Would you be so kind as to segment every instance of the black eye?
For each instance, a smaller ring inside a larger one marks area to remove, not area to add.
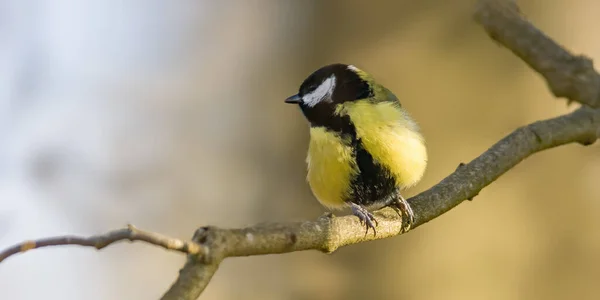
[[[312,92],[317,89],[318,85],[317,84],[314,84],[307,86],[301,89],[300,94],[303,95],[308,94]]]

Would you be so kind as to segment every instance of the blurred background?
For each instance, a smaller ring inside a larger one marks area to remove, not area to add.
[[[324,212],[305,183],[305,157],[308,136],[307,123],[297,108],[283,103],[284,98],[296,92],[301,80],[320,66],[335,62],[352,63],[374,75],[378,81],[392,89],[419,122],[429,145],[430,165],[423,181],[405,194],[409,196],[425,190],[519,126],[576,109],[552,97],[541,78],[508,51],[494,44],[472,20],[473,1],[294,1],[258,0],[240,1],[116,1],[34,1],[0,0],[0,248],[26,239],[65,234],[93,235],[131,223],[138,227],[188,239],[197,227],[209,224],[228,227],[247,226],[257,222],[315,219]],[[529,158],[481,192],[479,196],[405,236],[343,248],[331,255],[309,252],[225,260],[201,299],[598,299],[600,271],[600,147],[598,143],[589,147],[571,145],[547,151]],[[122,244],[98,252],[80,247],[47,248],[10,258],[0,265],[0,299],[157,299],[168,288],[185,260],[183,255],[138,243]],[[596,39],[598,1],[519,1],[522,9],[544,31],[575,52],[600,58],[600,39]]]

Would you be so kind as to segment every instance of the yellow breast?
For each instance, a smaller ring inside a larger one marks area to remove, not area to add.
[[[347,102],[339,107],[338,113],[348,115],[355,126],[357,135],[364,147],[376,161],[385,166],[393,173],[399,187],[404,188],[414,185],[422,178],[427,164],[427,153],[422,135],[420,133],[417,125],[404,109],[400,108],[392,102],[370,103],[366,99],[361,101]]]
[[[338,113],[348,115],[355,127],[357,136],[361,141],[365,150],[369,152],[376,162],[382,164],[393,174],[398,186],[402,188],[410,187],[418,182],[424,174],[427,162],[427,153],[423,139],[416,124],[404,110],[389,102],[374,104],[366,100],[346,103],[339,107]],[[336,208],[344,206],[351,190],[350,182],[357,173],[358,169],[349,141],[345,141],[337,134],[322,127],[310,127],[310,142],[307,160],[308,166],[308,174],[307,179],[315,197],[325,206],[332,208]]]
[[[322,127],[312,127],[310,130],[310,141],[307,159],[308,169],[307,179],[314,195],[323,205],[332,208],[337,208],[345,205],[344,201],[350,192],[350,180],[356,173],[356,164],[353,154],[352,148],[343,141],[338,134],[327,130]]]

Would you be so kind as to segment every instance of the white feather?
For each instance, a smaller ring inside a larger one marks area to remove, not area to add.
[[[348,69],[356,73],[356,72],[360,71],[356,66],[352,65],[348,65],[347,68]]]
[[[336,76],[332,75],[321,83],[318,88],[311,92],[303,96],[302,100],[308,107],[313,107],[323,100],[329,100],[335,88],[336,82]]]

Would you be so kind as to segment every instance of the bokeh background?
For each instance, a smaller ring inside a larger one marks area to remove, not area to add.
[[[316,68],[332,62],[353,63],[371,73],[383,84],[391,88],[420,123],[429,146],[430,164],[423,182],[406,193],[410,196],[426,189],[454,170],[460,162],[468,162],[516,127],[575,109],[552,97],[541,78],[509,52],[493,43],[471,19],[474,1],[315,1],[270,0],[228,1],[117,1],[84,1],[0,0],[0,248],[26,239],[63,234],[96,234],[131,223],[140,227],[187,239],[202,224],[237,227],[264,221],[313,219],[324,213],[305,183],[305,157],[308,135],[307,124],[297,108],[282,103],[284,98],[296,92],[299,83]],[[600,145],[587,146],[569,145],[532,156],[480,193],[478,197],[405,236],[343,248],[331,255],[309,252],[226,260],[200,299],[598,299],[600,292]],[[185,260],[182,255],[138,243],[114,245],[100,252],[78,247],[64,247],[35,251],[9,259],[0,265],[0,299],[156,299],[167,289]],[[521,7],[540,28],[577,53],[600,58],[598,0],[552,1],[520,1]]]

